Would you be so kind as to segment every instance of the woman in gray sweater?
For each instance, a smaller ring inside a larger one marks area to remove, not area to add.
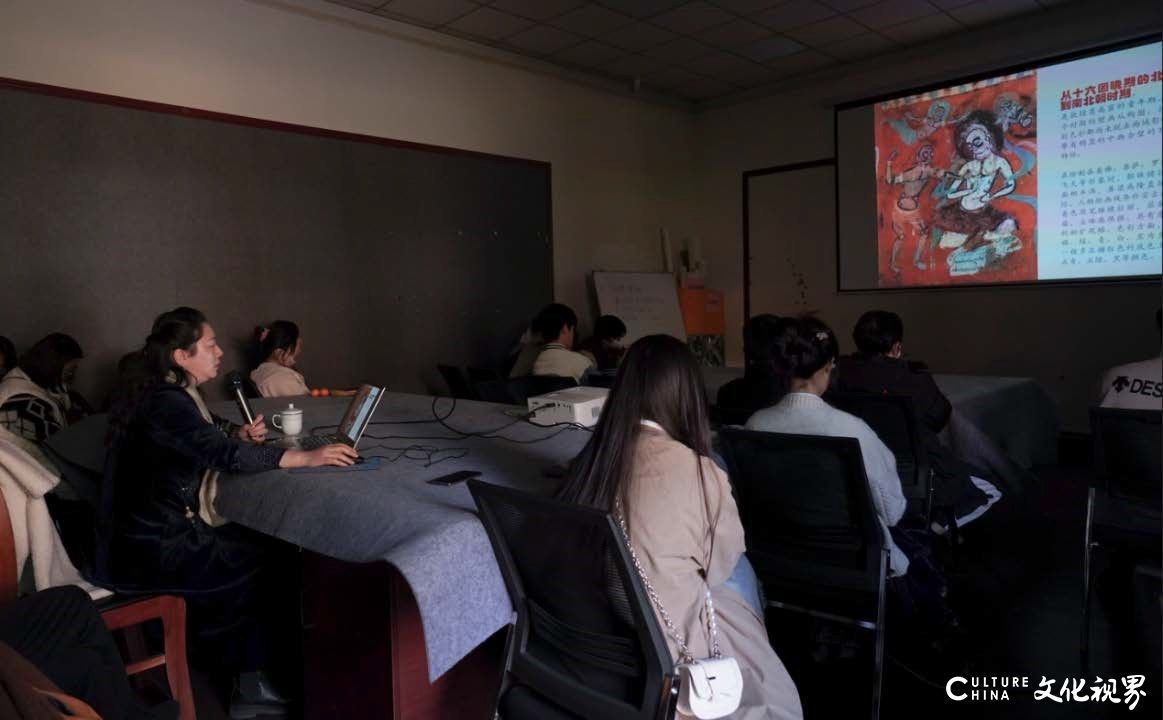
[[[815,318],[785,319],[783,332],[774,338],[773,354],[787,375],[789,392],[774,405],[753,414],[745,426],[750,430],[782,433],[856,438],[859,442],[874,506],[883,527],[887,545],[890,549],[890,575],[903,576],[908,568],[908,558],[893,541],[888,528],[896,525],[904,513],[906,505],[893,453],[864,421],[829,405],[821,397],[828,388],[838,352],[838,344],[831,328]]]

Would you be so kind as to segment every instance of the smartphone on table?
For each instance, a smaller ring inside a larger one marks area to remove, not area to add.
[[[428,484],[444,486],[450,486],[467,480],[471,478],[479,478],[482,472],[463,470],[427,480]]]

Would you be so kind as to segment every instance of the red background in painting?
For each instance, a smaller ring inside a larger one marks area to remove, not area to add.
[[[901,190],[901,185],[889,185],[884,182],[886,160],[894,150],[893,173],[897,174],[913,166],[916,150],[927,141],[934,146],[933,167],[948,169],[959,159],[954,146],[954,124],[947,125],[910,147],[885,120],[904,117],[906,111],[922,119],[933,100],[920,100],[885,111],[877,104],[874,114],[877,161],[876,174],[877,202],[878,274],[881,287],[1017,282],[1037,280],[1035,235],[1036,211],[1028,204],[1003,197],[993,201],[994,208],[1017,219],[1022,248],[996,264],[975,274],[951,277],[948,271],[947,258],[952,249],[934,248],[925,254],[928,270],[920,270],[913,265],[916,236],[911,228],[906,227],[905,241],[898,254],[897,263],[902,270],[899,276],[893,274],[889,267],[891,250],[895,235],[892,225],[894,207]],[[1030,113],[1036,117],[1036,77],[1031,75],[991,86],[941,98],[950,104],[950,117],[958,118],[975,109],[992,111],[997,97],[1006,92],[1016,94]],[[931,194],[939,179],[929,180],[919,198],[918,214],[930,225],[924,235],[929,236],[937,203]],[[1034,122],[1031,128],[1012,128],[1006,139],[1011,144],[1021,141],[1025,149],[1035,153]],[[1013,194],[1035,197],[1037,188],[1037,165],[1018,180]],[[1020,157],[1004,149],[1002,154],[1016,173],[1022,165]],[[1001,186],[998,178],[993,188]]]

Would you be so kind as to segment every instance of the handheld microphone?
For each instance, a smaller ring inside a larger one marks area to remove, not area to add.
[[[242,378],[240,373],[236,371],[232,371],[227,376],[227,383],[240,412],[247,424],[254,424],[254,417],[243,390]]]

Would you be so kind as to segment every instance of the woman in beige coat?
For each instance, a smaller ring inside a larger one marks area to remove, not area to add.
[[[573,464],[559,498],[613,512],[623,508],[631,543],[662,603],[695,659],[711,656],[704,596],[709,587],[717,618],[719,645],[723,656],[737,659],[743,678],[743,700],[732,718],[746,720],[803,718],[797,688],[769,643],[763,619],[734,588],[724,585],[745,552],[744,534],[726,475],[709,459],[710,449],[709,425],[699,369],[686,346],[674,338],[659,335],[642,338],[629,349],[591,439]],[[665,627],[658,607],[653,608],[677,663],[679,643]]]

